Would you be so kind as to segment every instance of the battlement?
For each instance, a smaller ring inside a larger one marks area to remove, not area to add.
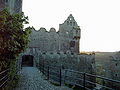
[[[68,18],[67,18],[63,24],[60,24],[59,30],[57,32],[56,29],[52,27],[49,31],[47,30],[43,27],[42,27],[38,30],[33,29],[31,34],[30,36],[30,40],[29,47],[39,47],[41,51],[54,51],[61,52],[59,51],[65,52],[69,51],[73,53],[79,53],[79,48],[80,44],[79,46],[80,34],[81,30],[77,24],[77,23],[71,13]],[[73,23],[69,25],[67,22],[71,23]]]
[[[53,32],[57,32],[55,28],[51,27],[53,28],[50,28],[50,30],[45,29],[47,28],[42,27],[38,30],[32,29],[32,32],[40,33],[41,32],[47,32],[48,33]]]

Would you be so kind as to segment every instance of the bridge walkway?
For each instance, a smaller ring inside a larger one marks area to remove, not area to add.
[[[23,67],[21,71],[21,76],[18,86],[14,89],[17,90],[73,90],[73,89],[63,86],[56,86],[50,83],[49,81],[45,80],[44,79],[41,72],[36,68],[34,67]]]

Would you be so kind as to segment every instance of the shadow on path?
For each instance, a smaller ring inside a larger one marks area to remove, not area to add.
[[[73,90],[69,88],[64,86],[55,86],[51,84],[47,81],[42,78],[42,73],[40,73],[40,72],[37,68],[33,67],[23,67],[21,71],[21,77],[18,85],[16,89],[14,90]]]

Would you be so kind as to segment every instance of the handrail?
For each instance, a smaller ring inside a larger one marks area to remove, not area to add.
[[[89,76],[100,78],[102,79],[111,81],[120,83],[120,81],[116,80],[115,80],[101,76],[91,74],[87,73],[85,73],[88,77]],[[64,69],[64,70],[77,73],[83,74],[84,72],[74,71],[75,70]]]
[[[76,73],[83,74],[85,73],[83,72],[81,72],[73,70],[68,69],[64,69],[64,70]]]
[[[0,89],[9,79],[9,78],[3,82],[1,86],[0,84]]]
[[[115,90],[113,89],[112,89],[103,85],[96,83],[94,83],[90,81],[86,80],[86,82],[96,85],[96,84],[102,87],[106,88],[110,90]]]
[[[68,73],[70,70],[70,72],[74,72],[77,73],[77,72],[81,74],[85,74],[85,78],[87,76],[98,78],[109,81],[117,83],[120,83],[120,81],[111,79],[104,77],[96,75],[94,75],[87,73],[80,72],[72,70],[67,69]],[[86,80],[83,79],[84,81],[95,85],[96,84],[100,86],[109,90],[115,90],[111,88],[110,87],[99,84],[95,82],[96,83]],[[70,77],[69,75],[68,77]],[[73,77],[72,76],[72,78],[73,78]],[[76,77],[76,79],[77,79],[77,78]],[[78,79],[79,79],[79,78],[78,77]]]
[[[1,72],[0,73],[1,74],[2,74],[9,70],[10,69],[7,69]]]
[[[112,81],[115,82],[120,83],[120,81],[119,80],[115,80],[101,76],[89,74],[87,72],[86,75],[99,78],[106,80]]]
[[[58,66],[59,67],[55,66],[52,66],[47,64],[46,66],[44,62],[43,64],[45,65],[40,64],[40,68],[43,73],[43,74],[48,73],[46,75],[48,79],[48,81],[50,77],[48,77],[52,75],[52,73],[51,72],[56,72],[56,74],[54,73],[53,76],[55,75],[57,78],[57,76],[60,78],[58,78],[60,82],[60,86],[62,82],[63,79],[64,83],[65,83],[71,80],[66,79],[68,78],[73,78],[71,79],[75,82],[70,81],[72,82],[73,85],[76,85],[84,88],[84,90],[89,89],[87,90],[92,90],[87,87],[87,83],[91,85],[91,86],[94,85],[93,87],[95,87],[97,85],[101,86],[101,87],[106,89],[109,90],[115,90],[109,86],[109,87],[105,85],[107,84],[103,85],[98,83],[95,81],[97,80],[93,81],[89,79],[88,78],[88,77],[92,78],[93,76],[94,79],[99,78],[102,80],[106,80],[108,83],[108,81],[114,83],[119,83],[120,85],[120,81],[119,80],[115,80],[111,79],[101,76],[91,74],[83,72],[76,71],[74,70],[66,69],[62,69],[62,68]],[[74,75],[76,72],[77,74],[76,75],[80,75],[78,76],[82,75],[82,77],[73,77],[72,74]],[[81,81],[82,85],[79,83],[77,82],[80,81]],[[57,72],[55,71],[57,68]],[[67,83],[70,84],[72,84],[71,83]],[[49,75],[50,73],[51,75]]]
[[[0,88],[2,88],[4,84],[6,86],[7,84],[6,83],[10,79],[8,78],[9,76],[8,76],[8,71],[9,71],[9,69],[7,69],[1,72],[0,72],[0,75],[3,75],[3,77],[0,78],[0,82],[2,82],[2,83],[0,83]],[[4,74],[6,74],[4,75]],[[6,84],[6,85],[5,84]]]
[[[71,76],[66,75],[64,76],[72,78],[76,80],[80,80],[83,81],[85,79],[78,78]]]
[[[9,75],[6,75],[0,79],[0,81],[1,81],[7,77]]]

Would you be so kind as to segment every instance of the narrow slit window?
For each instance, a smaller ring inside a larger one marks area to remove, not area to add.
[[[70,22],[71,27],[72,26],[72,22]]]
[[[69,25],[69,21],[67,21],[67,25]]]

